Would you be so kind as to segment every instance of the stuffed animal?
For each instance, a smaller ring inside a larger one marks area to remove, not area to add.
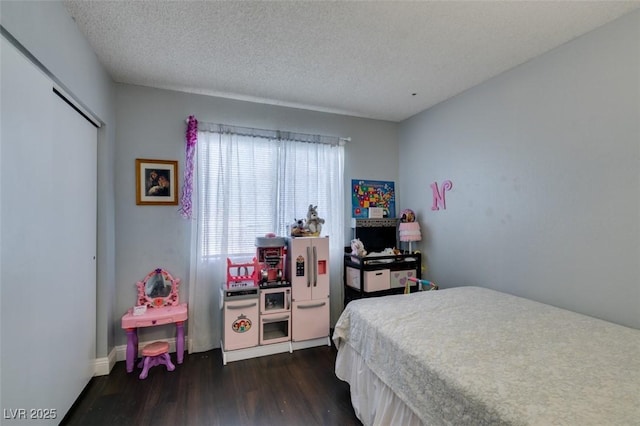
[[[294,219],[295,222],[291,225],[290,230],[291,237],[292,236],[303,236],[305,232],[305,223],[304,219]]]
[[[322,228],[322,224],[324,224],[325,220],[318,217],[317,207],[310,204],[308,210],[306,223],[306,227],[310,233],[316,235],[320,235]]]
[[[365,249],[364,245],[360,239],[352,239],[351,242],[352,255],[355,255],[360,257],[364,257],[367,255],[367,251]]]

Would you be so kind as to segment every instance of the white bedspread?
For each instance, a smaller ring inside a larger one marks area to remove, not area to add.
[[[337,347],[348,344],[363,357],[367,365],[425,424],[474,425],[640,425],[640,331],[510,295],[478,287],[460,287],[436,291],[358,300],[350,302],[336,324],[333,339]]]

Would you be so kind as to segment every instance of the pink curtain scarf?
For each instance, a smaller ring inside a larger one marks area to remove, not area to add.
[[[184,175],[184,182],[182,190],[180,214],[185,218],[190,219],[193,217],[192,206],[193,177],[194,159],[195,151],[197,140],[197,135],[198,123],[194,115],[189,116],[186,134],[186,163]]]

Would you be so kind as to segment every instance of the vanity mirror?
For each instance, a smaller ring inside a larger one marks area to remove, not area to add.
[[[137,305],[151,307],[173,306],[178,305],[179,301],[178,294],[180,279],[175,278],[168,272],[161,268],[157,268],[149,273],[142,281],[137,282],[138,296]]]

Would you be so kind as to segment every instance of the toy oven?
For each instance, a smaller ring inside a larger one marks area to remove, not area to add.
[[[277,287],[279,288],[260,289],[260,311],[261,315],[288,312],[290,312],[291,308],[291,287]]]
[[[291,287],[279,287],[279,288],[260,289],[260,325],[259,340],[261,345],[275,343],[287,342],[291,340]]]

